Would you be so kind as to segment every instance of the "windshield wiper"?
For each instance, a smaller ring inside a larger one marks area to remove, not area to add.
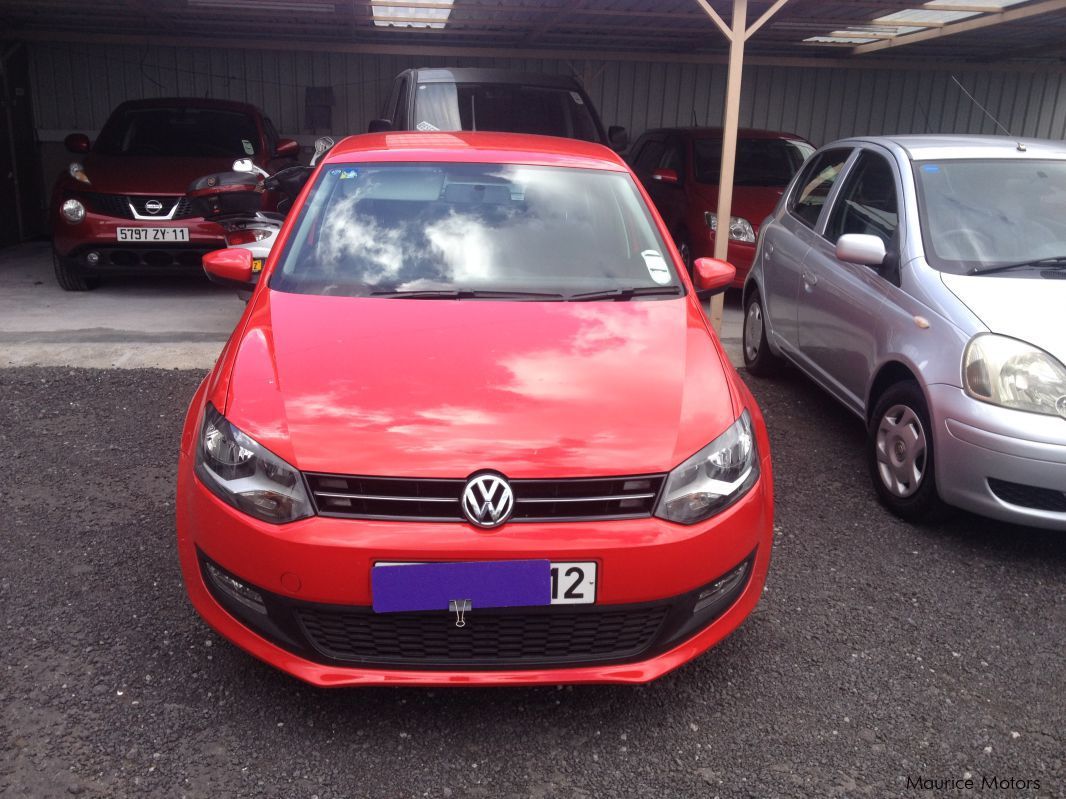
[[[970,270],[969,274],[974,275],[987,274],[1028,267],[1051,266],[1059,268],[1066,268],[1066,255],[1036,259],[1003,265],[984,267],[978,266]]]
[[[473,299],[511,299],[557,301],[562,301],[563,295],[556,293],[551,293],[524,291],[460,289],[455,290],[384,290],[371,292],[371,296],[377,296],[401,299],[448,299],[452,300]]]
[[[612,289],[569,295],[566,300],[577,302],[608,300],[615,301],[627,301],[636,297],[653,296],[678,296],[681,292],[681,287],[676,286],[652,286]]]

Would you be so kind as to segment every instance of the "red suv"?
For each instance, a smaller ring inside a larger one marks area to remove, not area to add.
[[[178,550],[188,592],[197,610],[219,632],[255,656],[318,686],[389,684],[510,685],[569,682],[648,682],[698,655],[735,629],[759,601],[773,541],[770,445],[759,409],[722,350],[696,295],[725,288],[734,269],[714,259],[697,260],[695,289],[649,200],[620,158],[602,145],[561,138],[501,133],[411,133],[351,137],[331,150],[296,203],[224,353],[192,399],[183,433],[177,485]],[[233,247],[204,257],[207,274],[228,284],[251,284],[251,252]]]
[[[116,107],[93,144],[83,133],[66,136],[66,147],[77,156],[53,187],[51,214],[55,274],[60,287],[71,292],[95,288],[101,275],[133,271],[156,273],[171,270],[200,270],[202,254],[227,245],[220,227],[192,214],[184,194],[191,181],[203,175],[230,169],[235,159],[248,158],[271,172],[295,160],[300,148],[296,141],[279,138],[272,122],[253,106],[229,101],[177,98],[126,102]]]
[[[628,161],[651,195],[690,271],[695,258],[713,256],[718,221],[716,213],[718,198],[722,140],[720,129],[711,128],[652,129],[641,135],[629,152]],[[799,167],[815,148],[806,140],[788,133],[743,129],[739,130],[729,237],[728,261],[736,267],[735,287],[742,287],[753,261],[759,225],[772,211]]]

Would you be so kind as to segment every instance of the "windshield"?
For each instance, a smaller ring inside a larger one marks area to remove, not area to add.
[[[259,134],[254,118],[244,113],[215,109],[188,107],[154,107],[131,109],[114,114],[107,122],[94,147],[96,152],[108,155],[241,158],[256,155],[259,149]]]
[[[549,88],[509,84],[478,84],[426,83],[418,85],[415,104],[415,128],[424,131],[488,131],[536,134],[580,139],[599,143],[603,140],[591,112],[580,92],[559,88]]]
[[[786,187],[807,157],[814,152],[814,148],[805,142],[785,139],[738,139],[737,146],[734,186]],[[696,182],[716,186],[720,178],[722,141],[713,139],[699,139],[694,142],[694,157]]]
[[[922,161],[914,164],[914,174],[918,188],[919,214],[927,261],[935,268],[953,273],[966,273],[1001,265],[1066,256],[1066,161],[1011,159]]]
[[[647,209],[628,173],[595,170],[513,165],[456,163],[332,165],[324,169],[305,203],[270,283],[272,289],[294,293],[384,297],[399,292],[444,290],[543,293],[566,299],[579,293],[632,289],[678,295],[684,292]]]

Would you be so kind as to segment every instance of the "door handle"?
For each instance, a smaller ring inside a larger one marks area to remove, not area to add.
[[[817,285],[818,281],[818,277],[814,274],[807,270],[802,271],[802,278],[805,284],[810,287]]]

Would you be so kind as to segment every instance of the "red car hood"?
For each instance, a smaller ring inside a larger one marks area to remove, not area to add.
[[[265,292],[259,295],[236,347],[225,413],[232,423],[302,470],[366,475],[463,478],[480,469],[493,468],[511,477],[620,475],[667,471],[722,433],[736,418],[722,359],[698,308],[686,300],[572,303],[360,299]]]
[[[91,190],[102,193],[179,195],[185,193],[190,183],[196,178],[216,172],[229,171],[235,158],[186,158],[139,156],[112,156],[94,153],[90,153],[81,160],[91,181]]]
[[[787,187],[741,186],[734,186],[731,215],[747,219],[758,230],[765,218],[770,215]],[[698,191],[700,203],[708,210],[716,210],[718,199],[718,186],[699,186]]]

